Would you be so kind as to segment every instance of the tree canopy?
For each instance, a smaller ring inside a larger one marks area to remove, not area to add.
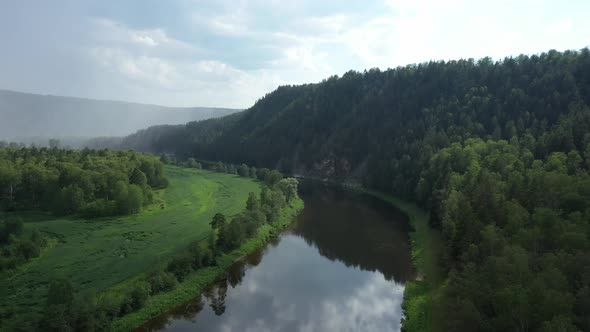
[[[52,212],[63,215],[77,214],[90,218],[120,214],[136,213],[146,204],[152,202],[152,190],[168,185],[163,173],[163,166],[158,158],[130,151],[88,150],[77,151],[54,148],[18,147],[5,146],[0,149],[0,208],[7,210],[27,210],[34,209]]]

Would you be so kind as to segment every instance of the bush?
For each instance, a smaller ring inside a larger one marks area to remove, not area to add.
[[[192,271],[192,267],[193,259],[189,253],[186,252],[176,256],[167,266],[167,271],[171,273],[176,277],[178,281],[182,281],[186,275],[187,275]]]
[[[120,295],[116,295],[108,293],[99,298],[97,306],[100,312],[110,320],[114,319],[118,314],[121,308],[121,304],[123,300]]]
[[[131,303],[131,307],[136,310],[142,307],[145,303],[149,297],[150,287],[149,283],[142,282],[135,285],[130,292]]]
[[[16,267],[22,260],[17,257],[13,256],[9,256],[5,257],[0,256],[0,271],[8,269],[12,269]]]
[[[167,291],[172,289],[177,285],[177,281],[174,275],[161,269],[156,269],[149,275],[148,280],[150,287],[151,294],[153,295],[163,291]]]
[[[157,178],[159,179],[155,179],[150,183],[152,183],[152,187],[156,189],[160,189],[168,187],[168,185],[169,183],[167,178]]]
[[[18,224],[7,227],[12,228],[8,244],[0,247],[0,270],[12,269],[34,257],[38,257],[40,254],[41,248],[46,242],[38,230],[33,231],[29,239],[24,238],[24,236],[17,237],[15,234],[20,234],[22,231],[22,224],[19,220]]]
[[[94,293],[90,293],[83,296],[78,296],[74,298],[74,302],[70,311],[71,316],[70,319],[72,323],[75,326],[74,331],[100,331],[105,329],[101,326],[105,324],[100,321],[105,320],[105,315],[98,310],[96,297]]]
[[[131,289],[126,292],[120,305],[119,315],[124,315],[141,308],[149,297],[150,287],[148,283],[144,282],[140,282],[132,287]]]
[[[207,249],[203,254],[202,257],[202,261],[201,259],[202,266],[216,266],[217,264],[214,253],[211,249]]]
[[[79,212],[85,204],[84,192],[79,186],[75,184],[71,184],[66,187],[62,188],[60,192],[56,195],[55,199],[54,208],[54,212],[60,215],[74,214]]]
[[[243,177],[249,177],[250,175],[250,168],[246,165],[245,164],[241,164],[237,169],[238,175],[242,176]]]
[[[85,205],[82,209],[81,214],[83,217],[91,219],[92,218],[105,217],[114,215],[116,211],[116,201],[108,201],[104,199],[98,199]]]
[[[4,244],[9,242],[11,235],[18,236],[22,234],[23,226],[23,222],[17,219],[10,219],[5,221],[0,221],[0,244]]]
[[[46,240],[45,239],[38,230],[33,230],[30,237],[31,241],[39,246],[43,246],[46,244]]]
[[[192,269],[196,270],[199,269],[202,265],[202,255],[200,245],[198,241],[193,241],[189,246],[187,250],[187,253],[191,256],[192,260],[192,266],[191,264]]]
[[[62,304],[55,304],[47,307],[39,324],[39,330],[46,331],[69,331],[71,330],[69,318],[70,314],[69,309],[66,305]]]
[[[186,163],[187,167],[191,168],[200,169],[202,168],[202,165],[193,158],[189,158]]]
[[[21,256],[26,260],[28,260],[35,257],[38,257],[40,253],[40,246],[32,241],[26,239],[22,239],[17,241],[16,246],[16,254],[17,256]]]

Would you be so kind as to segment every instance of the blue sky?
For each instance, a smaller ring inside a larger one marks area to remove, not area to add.
[[[37,93],[140,102],[176,106],[213,106],[246,108],[279,85],[315,82],[332,75],[340,75],[351,69],[360,70],[376,67],[383,69],[432,60],[491,57],[497,59],[511,55],[539,53],[551,49],[580,49],[590,45],[590,0],[514,0],[510,1],[428,0],[407,1],[397,0],[354,1],[332,0],[265,1],[225,0],[131,0],[127,1],[75,0],[40,1],[26,0],[2,0],[0,6],[0,88]]]

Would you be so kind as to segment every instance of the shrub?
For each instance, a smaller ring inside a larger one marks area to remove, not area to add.
[[[189,246],[187,251],[189,255],[190,255],[192,259],[192,263],[191,267],[195,270],[199,269],[202,265],[202,255],[200,245],[198,241],[193,241]]]
[[[161,269],[156,269],[150,274],[148,278],[148,282],[150,286],[150,290],[152,295],[163,291],[167,291],[172,289],[177,285],[177,281],[174,275]]]
[[[81,213],[82,216],[89,219],[94,218],[111,216],[116,213],[116,201],[108,201],[104,199],[97,199],[97,200],[90,202],[83,207]]]
[[[211,249],[207,249],[207,250],[203,252],[201,263],[202,263],[202,266],[216,266],[217,264],[214,253]]]
[[[107,293],[100,297],[98,301],[98,307],[100,312],[110,320],[114,319],[118,314],[120,310],[122,301],[123,300],[120,295],[110,294],[112,293]]]
[[[23,222],[17,219],[10,219],[5,221],[0,221],[0,244],[8,243],[11,235],[18,236],[22,233],[23,227]]]
[[[182,281],[186,275],[187,275],[192,271],[192,267],[193,259],[187,251],[181,254],[174,257],[167,267],[167,271],[173,274],[179,280],[177,281]]]
[[[16,246],[16,254],[21,256],[26,260],[28,260],[35,257],[38,257],[40,253],[40,246],[32,241],[26,239],[22,239],[17,241]]]
[[[149,298],[149,294],[150,286],[147,282],[142,282],[137,284],[131,289],[130,293],[131,303],[131,307],[135,310],[139,309],[144,305],[146,300]]]
[[[144,305],[145,301],[149,298],[150,286],[147,282],[140,282],[127,291],[124,296],[120,306],[119,314],[124,315],[133,311],[139,309]]]

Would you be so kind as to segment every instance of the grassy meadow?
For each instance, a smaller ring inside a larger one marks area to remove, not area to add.
[[[251,179],[201,170],[166,167],[165,171],[170,186],[155,193],[157,202],[137,215],[89,220],[65,218],[57,218],[47,214],[33,213],[19,213],[25,225],[25,233],[37,229],[48,239],[48,244],[43,250],[40,256],[14,270],[2,273],[0,278],[3,282],[0,288],[0,309],[25,313],[38,311],[43,308],[49,284],[55,277],[66,277],[70,279],[76,291],[80,292],[105,290],[143,273],[160,262],[164,262],[174,253],[186,247],[190,241],[206,239],[211,231],[209,223],[215,213],[222,212],[229,217],[244,210],[249,192],[259,193],[260,185]]]

